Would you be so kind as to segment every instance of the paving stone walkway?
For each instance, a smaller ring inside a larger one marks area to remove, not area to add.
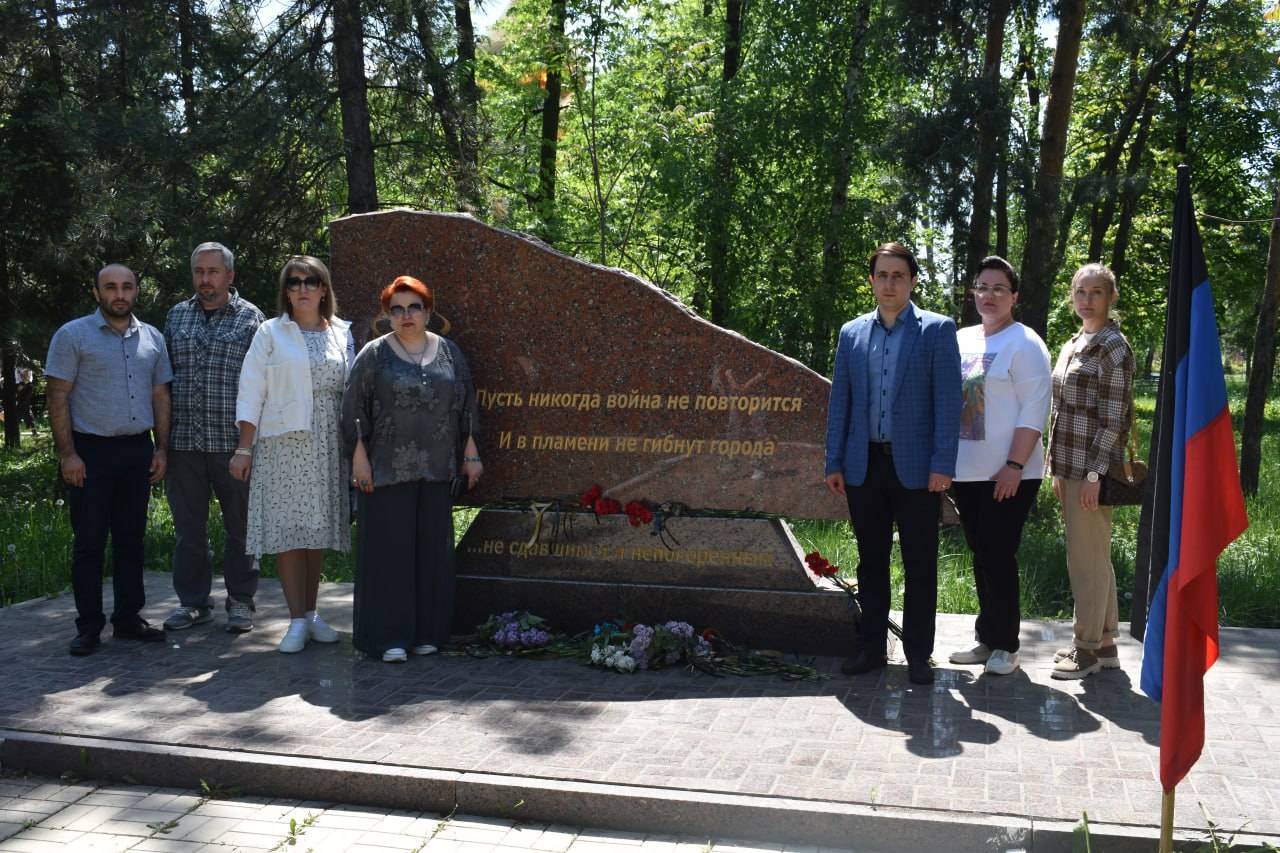
[[[1070,640],[1069,623],[1024,622],[1023,669],[1009,677],[980,676],[980,668],[943,665],[932,688],[910,686],[903,665],[855,678],[840,676],[834,657],[809,661],[833,678],[817,683],[701,675],[669,670],[623,675],[590,669],[577,662],[435,656],[393,666],[362,658],[350,645],[351,586],[325,585],[320,612],[346,635],[341,643],[285,656],[274,651],[286,621],[277,583],[265,581],[254,632],[234,637],[215,624],[170,634],[170,642],[146,646],[105,638],[100,651],[83,659],[68,656],[74,609],[68,596],[0,611],[5,661],[0,672],[0,738],[53,736],[142,745],[177,756],[196,750],[274,760],[324,759],[394,773],[418,772],[512,779],[585,791],[599,786],[692,802],[737,797],[739,802],[922,815],[975,824],[1015,821],[1075,823],[1085,811],[1093,825],[1146,830],[1159,824],[1160,793],[1157,781],[1159,709],[1136,689],[1140,649],[1126,634],[1120,645],[1122,668],[1071,683],[1049,679],[1052,653]],[[1224,628],[1222,658],[1208,676],[1207,741],[1203,757],[1179,789],[1176,825],[1202,831],[1206,813],[1221,827],[1280,842],[1280,632]],[[167,575],[148,576],[148,618],[157,623],[176,606]],[[940,616],[937,657],[970,639],[971,617]],[[618,826],[614,814],[576,825]],[[644,815],[623,810],[626,823],[643,827]]]
[[[686,838],[657,834],[618,832],[497,818],[400,811],[263,797],[211,798],[198,792],[124,784],[64,783],[46,778],[0,778],[0,853],[63,853],[67,851],[134,851],[150,853],[196,853],[200,851],[262,853],[285,850],[344,851],[348,853],[391,853],[395,851],[425,851],[429,853],[496,853],[500,851],[536,851],[540,853],[796,853],[844,853],[837,848]]]

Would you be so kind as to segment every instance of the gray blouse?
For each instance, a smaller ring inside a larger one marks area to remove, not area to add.
[[[396,354],[387,335],[366,343],[353,364],[342,405],[342,424],[345,450],[349,457],[354,453],[357,439],[362,437],[372,470],[374,487],[419,480],[433,482],[450,481],[461,466],[461,444],[467,433],[479,435],[475,388],[465,359],[456,344],[442,337],[436,358],[422,366],[405,361]]]

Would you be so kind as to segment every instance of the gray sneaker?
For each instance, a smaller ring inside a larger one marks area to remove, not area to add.
[[[247,633],[253,629],[252,612],[249,605],[233,599],[228,606],[228,616],[226,626],[226,631],[231,633],[240,634]]]
[[[183,630],[199,624],[207,623],[213,620],[213,615],[209,606],[198,606],[194,607],[180,606],[173,614],[164,621],[163,626],[165,630]]]

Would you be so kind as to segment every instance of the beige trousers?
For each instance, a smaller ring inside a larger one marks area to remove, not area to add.
[[[1084,649],[1095,650],[1105,645],[1111,645],[1119,635],[1116,581],[1111,559],[1112,507],[1104,506],[1091,510],[1080,507],[1080,490],[1086,481],[1062,479],[1063,513],[1066,536],[1067,565],[1074,598],[1074,645]]]

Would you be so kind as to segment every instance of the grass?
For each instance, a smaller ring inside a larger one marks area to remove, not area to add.
[[[0,449],[0,494],[5,495],[0,507],[0,606],[70,592],[69,568],[71,557],[72,534],[66,488],[58,475],[57,459],[49,432],[24,433],[21,449]],[[162,486],[153,487],[144,542],[146,570],[168,572],[175,543],[172,516]],[[353,552],[325,552],[324,581],[352,582],[355,571]],[[221,574],[224,531],[219,508],[215,500],[210,507],[209,531],[214,571]],[[461,538],[477,511],[470,508],[454,511],[455,536]],[[273,556],[265,555],[259,565],[264,577],[276,578]],[[111,572],[111,555],[108,547],[105,571]]]
[[[68,591],[71,533],[65,488],[59,479],[51,439],[47,433],[25,433],[23,449],[0,449],[0,563],[0,606]],[[1280,628],[1280,463],[1280,401],[1273,399],[1268,406],[1263,442],[1263,461],[1258,496],[1246,500],[1250,528],[1226,549],[1219,561],[1220,623],[1228,626]],[[1026,618],[1071,619],[1072,605],[1060,511],[1046,481],[1025,528],[1020,552],[1022,612]],[[939,553],[939,611],[955,613],[977,612],[970,557],[959,528],[942,531]],[[858,561],[848,522],[796,520],[790,523],[805,552],[816,550],[851,574]],[[1129,619],[1139,507],[1122,507],[1115,509],[1112,554],[1120,597],[1121,620]],[[155,488],[150,506],[146,539],[147,569],[167,572],[174,544],[172,520],[162,488]],[[354,577],[353,553],[326,552],[325,581],[351,582]],[[1155,407],[1153,392],[1137,398],[1140,454],[1145,455]],[[215,571],[221,570],[222,521],[215,501],[211,508],[210,530]],[[1228,389],[1237,429],[1244,404],[1243,377],[1228,376]],[[895,548],[892,570],[895,606],[901,608],[902,575],[899,554]],[[455,536],[460,538],[476,513],[472,508],[454,513]],[[267,556],[260,563],[264,576],[275,577],[273,559]]]

